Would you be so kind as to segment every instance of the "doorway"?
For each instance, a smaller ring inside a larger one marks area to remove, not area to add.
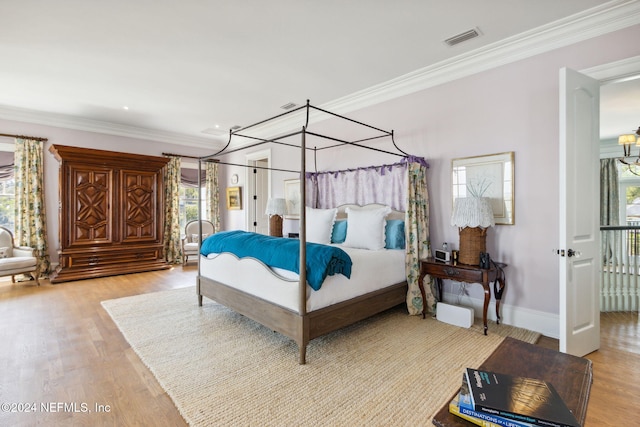
[[[263,151],[247,154],[246,158],[247,170],[246,182],[247,184],[247,219],[246,230],[262,234],[268,234],[268,227],[269,221],[268,216],[265,212],[268,199],[270,196],[271,171],[269,170],[271,162],[270,160],[271,156],[270,150],[263,150]]]
[[[625,351],[640,352],[640,341],[637,334],[639,327],[637,311],[625,312],[614,311],[599,313],[600,321],[602,345]],[[640,87],[640,56],[638,56],[585,70],[581,72],[600,81],[602,87],[609,87],[614,85],[627,84],[633,79]],[[606,101],[601,99],[601,114],[606,114],[606,108],[610,108],[614,105],[606,106]],[[622,155],[622,148],[616,144],[614,149],[617,157]],[[640,124],[640,122],[628,123],[629,131]],[[632,120],[639,120],[637,113]],[[620,129],[621,133],[625,133],[624,129]],[[628,99],[621,102],[627,103]],[[603,93],[608,92],[603,89]]]
[[[640,166],[625,165],[615,160],[618,172],[619,206],[620,215],[617,229],[610,229],[601,233],[607,236],[613,250],[602,255],[606,263],[601,282],[603,294],[600,317],[602,346],[626,352],[640,353],[640,340],[638,336],[640,325],[638,317],[640,282],[640,229],[637,228],[640,223]],[[633,134],[640,124],[640,73],[615,80],[601,87],[602,99],[601,108],[602,114],[611,114],[621,121],[615,124],[616,136],[603,128],[603,157],[618,158],[623,157],[623,149],[617,142],[617,136],[621,134]],[[628,162],[633,162],[638,157],[638,148],[632,145]],[[609,255],[609,260],[603,255]]]

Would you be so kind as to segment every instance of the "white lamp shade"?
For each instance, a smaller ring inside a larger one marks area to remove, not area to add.
[[[269,215],[276,215],[283,216],[287,212],[286,206],[286,202],[284,198],[270,198],[268,200],[266,209],[265,213]]]
[[[453,213],[451,219],[451,225],[461,228],[471,227],[472,228],[478,227],[487,228],[495,225],[494,214],[489,199],[480,197],[467,197],[465,198],[457,198],[454,203]]]
[[[619,145],[627,145],[636,144],[637,140],[639,140],[635,134],[622,134],[624,135],[620,135],[618,141]]]

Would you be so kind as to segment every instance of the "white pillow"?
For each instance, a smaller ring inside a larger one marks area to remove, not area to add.
[[[388,205],[380,208],[366,209],[348,208],[345,210],[347,214],[347,232],[343,246],[373,250],[379,250],[385,248],[385,228],[386,224],[385,217],[392,211]]]
[[[306,207],[306,241],[314,243],[329,244],[331,243],[331,237],[337,212],[337,209],[317,209]]]

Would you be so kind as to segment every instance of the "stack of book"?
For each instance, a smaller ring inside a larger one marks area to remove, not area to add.
[[[467,368],[464,374],[461,388],[459,394],[449,403],[449,412],[474,424],[485,427],[528,427],[532,426],[555,427],[581,427],[575,417],[550,383],[538,379],[518,377],[475,369]]]

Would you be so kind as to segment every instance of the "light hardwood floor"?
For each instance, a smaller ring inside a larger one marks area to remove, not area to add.
[[[142,273],[52,285],[44,279],[40,288],[29,282],[20,283],[0,282],[0,404],[21,403],[30,405],[19,409],[32,412],[0,412],[0,426],[186,426],[171,400],[129,346],[100,304],[103,300],[194,285],[196,270],[194,265],[158,272]],[[586,427],[638,425],[635,395],[640,395],[640,340],[637,314],[601,315],[601,349],[587,356],[594,363],[594,379],[587,415]],[[557,340],[543,337],[537,345],[558,349]]]

